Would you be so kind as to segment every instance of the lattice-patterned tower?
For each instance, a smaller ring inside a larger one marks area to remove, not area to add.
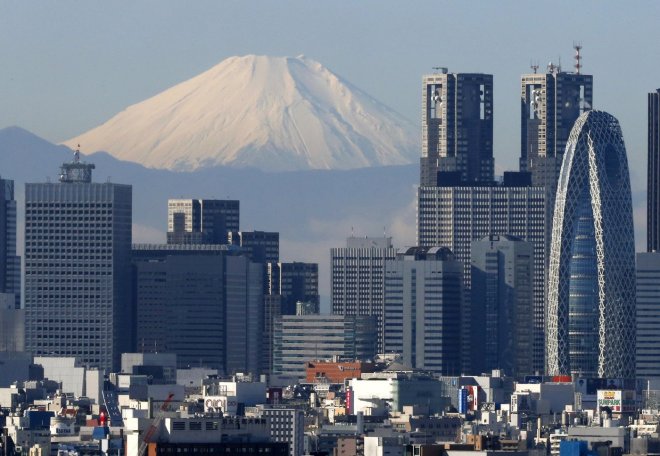
[[[569,374],[589,376],[635,378],[635,258],[631,195],[626,150],[618,121],[610,114],[600,111],[588,111],[578,118],[568,140],[557,189],[551,245],[548,291],[547,357],[548,373],[552,375]]]

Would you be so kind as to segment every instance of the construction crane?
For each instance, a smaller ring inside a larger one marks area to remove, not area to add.
[[[154,436],[159,429],[164,416],[164,412],[168,410],[169,405],[172,401],[174,397],[174,393],[170,393],[167,398],[163,403],[160,408],[153,422],[150,427],[144,435],[139,447],[138,456],[144,456],[149,443],[151,443]]]

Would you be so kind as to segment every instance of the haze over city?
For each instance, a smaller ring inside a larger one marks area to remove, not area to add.
[[[658,2],[475,2],[222,1],[0,2],[0,455],[17,456],[260,454],[299,456],[611,456],[660,454],[660,51]]]

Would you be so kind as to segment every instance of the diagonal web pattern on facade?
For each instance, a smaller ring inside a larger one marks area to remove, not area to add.
[[[548,284],[547,365],[549,374],[633,378],[635,373],[635,260],[631,194],[626,151],[618,120],[606,112],[589,111],[578,118],[571,132],[564,157],[557,190],[552,235]]]

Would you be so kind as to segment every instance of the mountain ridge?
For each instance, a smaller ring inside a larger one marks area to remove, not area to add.
[[[104,123],[63,143],[73,148],[80,144],[83,152],[106,151],[117,158],[137,162],[149,167],[179,171],[191,171],[208,166],[223,165],[238,167],[252,166],[269,171],[304,169],[350,169],[363,167],[414,163],[419,155],[419,143],[417,129],[412,123],[347,80],[307,57],[276,57],[248,55],[228,58],[206,71],[125,109]]]

